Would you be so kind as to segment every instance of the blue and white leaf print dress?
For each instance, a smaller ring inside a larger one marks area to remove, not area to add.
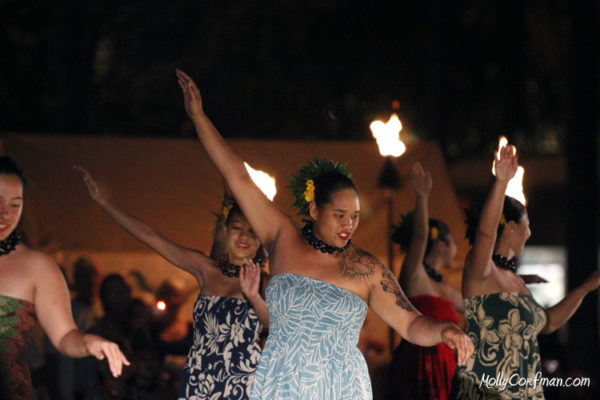
[[[371,386],[366,362],[357,347],[359,336],[367,311],[367,303],[357,295],[330,283],[295,274],[283,273],[272,277],[266,291],[266,300],[268,305],[270,332],[256,374],[251,399],[259,400],[276,399],[280,400],[317,399],[321,400],[372,399]]]
[[[199,294],[194,307],[194,338],[182,374],[178,399],[200,400],[229,399],[248,399],[261,351],[259,337],[262,327],[254,310],[245,299],[232,297],[221,297]]]

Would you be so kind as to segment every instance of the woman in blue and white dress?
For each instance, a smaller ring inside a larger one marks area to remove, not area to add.
[[[178,399],[248,399],[261,351],[260,342],[261,329],[269,325],[266,304],[260,295],[261,277],[267,277],[260,272],[263,259],[258,238],[239,207],[235,203],[224,204],[221,216],[226,228],[224,252],[217,250],[212,258],[198,250],[183,247],[163,236],[139,219],[119,208],[104,197],[95,181],[85,169],[76,167],[82,174],[90,196],[113,220],[172,264],[193,275],[199,284],[200,293],[194,306],[194,327],[193,342],[183,369]]]
[[[177,77],[184,96],[185,108],[209,157],[224,177],[236,200],[269,253],[271,278],[266,293],[270,324],[269,336],[263,352],[252,391],[251,399],[371,399],[372,395],[366,363],[357,347],[359,333],[368,306],[407,340],[423,346],[431,346],[443,342],[457,351],[459,363],[463,363],[471,354],[474,345],[454,323],[434,321],[425,317],[410,304],[390,270],[376,258],[351,243],[351,238],[358,225],[360,205],[356,188],[343,167],[336,163],[315,159],[292,180],[292,190],[296,196],[296,205],[309,222],[302,228],[263,195],[250,178],[240,157],[231,150],[204,112],[198,88],[189,76],[178,70]]]

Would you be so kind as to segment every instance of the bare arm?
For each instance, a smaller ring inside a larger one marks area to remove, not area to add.
[[[413,223],[413,231],[409,247],[403,262],[400,277],[400,282],[410,291],[410,286],[413,279],[426,279],[423,267],[421,268],[425,254],[428,238],[429,229],[428,198],[432,185],[432,181],[429,171],[424,170],[420,163],[417,162],[412,166],[410,176],[411,184],[416,195],[416,200]]]
[[[129,362],[120,350],[118,345],[96,335],[84,333],[76,328],[72,315],[69,293],[62,274],[54,261],[48,255],[39,255],[35,257],[36,269],[36,285],[34,301],[37,317],[42,327],[53,345],[64,355],[77,358],[92,355],[100,360],[107,359],[111,372],[115,377],[120,375],[124,364],[129,366]]]
[[[246,260],[243,266],[240,270],[240,275],[239,277],[241,289],[247,299],[252,305],[259,319],[265,328],[269,328],[269,322],[267,306],[265,301],[261,296],[259,292],[261,276],[261,268],[251,260]]]
[[[116,206],[103,196],[98,186],[89,172],[77,165],[75,169],[81,172],[91,198],[98,205],[118,224],[124,229],[151,248],[168,261],[174,265],[192,274],[202,283],[202,270],[211,266],[213,262],[206,256],[198,251],[186,248],[175,243],[160,234],[144,222]]]
[[[567,295],[564,299],[554,306],[546,310],[547,322],[541,333],[546,334],[552,333],[570,319],[580,306],[585,296],[592,291],[597,289],[600,284],[600,271],[594,271],[586,280],[583,284],[579,286]]]
[[[422,346],[432,346],[444,342],[452,349],[457,351],[458,363],[463,365],[473,352],[473,343],[453,322],[446,322],[436,321],[421,314],[407,299],[398,283],[389,269],[380,263],[376,269],[375,276],[369,295],[369,304],[375,313],[400,334],[405,339],[412,343]]]
[[[270,201],[265,196],[253,182],[244,166],[241,158],[230,148],[204,112],[200,93],[194,81],[182,71],[177,70],[178,81],[183,93],[186,112],[193,122],[196,132],[208,156],[223,176],[242,210],[259,238],[262,244],[269,248],[280,234],[281,229],[285,226],[295,229],[291,220],[277,207]]]
[[[480,218],[475,241],[469,261],[465,266],[466,277],[470,280],[481,280],[487,278],[491,272],[491,266],[489,262],[493,253],[497,235],[497,229],[501,216],[503,207],[506,188],[510,179],[515,175],[518,165],[516,155],[513,154],[513,146],[509,145],[504,147],[500,151],[500,159],[494,158],[496,178],[486,201]]]

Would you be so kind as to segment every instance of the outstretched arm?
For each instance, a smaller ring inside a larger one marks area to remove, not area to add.
[[[230,148],[204,112],[200,93],[194,81],[181,70],[176,70],[178,81],[183,93],[185,108],[194,125],[197,134],[208,156],[223,176],[241,208],[263,245],[269,248],[274,241],[279,235],[283,226],[288,225],[293,226],[292,222],[284,213],[265,197],[258,187],[254,184],[244,166],[241,158]]]
[[[579,286],[567,295],[564,299],[554,306],[546,310],[547,322],[541,333],[546,334],[552,333],[570,319],[580,306],[584,297],[592,291],[597,289],[600,284],[600,271],[594,271],[586,280],[583,284]]]
[[[372,287],[369,296],[369,304],[375,313],[400,334],[405,339],[412,343],[422,346],[432,346],[443,342],[457,352],[457,360],[458,364],[464,364],[471,355],[474,348],[472,341],[454,323],[437,321],[423,315],[410,303],[390,270],[380,262],[376,269]]]
[[[82,174],[84,183],[87,187],[90,198],[97,204],[116,222],[123,228],[139,240],[147,245],[172,264],[192,274],[202,283],[202,270],[209,267],[212,262],[208,257],[198,251],[183,247],[175,243],[158,233],[152,228],[144,222],[114,205],[103,195],[95,181],[88,171],[80,166],[73,167]]]
[[[261,296],[259,292],[261,277],[261,267],[251,260],[246,259],[240,271],[240,275],[239,277],[241,289],[247,299],[252,305],[259,319],[267,330],[269,326],[269,322],[267,306],[265,301]]]
[[[129,362],[116,344],[96,335],[84,333],[76,328],[72,315],[69,293],[62,274],[54,261],[48,255],[39,255],[35,261],[36,265],[37,282],[34,301],[37,317],[42,327],[53,345],[63,354],[69,357],[79,358],[91,355],[100,360],[107,359],[111,372],[115,377],[121,374],[123,365],[129,365]]]
[[[404,287],[409,288],[413,279],[420,279],[425,278],[424,268],[418,268],[422,265],[428,240],[429,227],[428,198],[432,185],[432,181],[429,171],[424,170],[420,163],[416,162],[412,167],[410,173],[410,181],[416,196],[416,201],[413,220],[413,231],[409,246],[402,267],[400,277],[400,281]]]
[[[517,156],[514,153],[514,148],[511,144],[500,149],[499,160],[495,153],[494,162],[496,174],[496,178],[487,199],[481,214],[477,231],[475,241],[469,262],[465,266],[466,277],[470,280],[479,280],[487,278],[491,272],[491,267],[489,262],[493,253],[497,235],[497,228],[501,217],[506,189],[509,181],[516,173],[518,166]]]

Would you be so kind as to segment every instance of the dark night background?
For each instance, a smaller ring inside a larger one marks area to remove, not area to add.
[[[570,288],[598,267],[598,30],[598,3],[593,1],[502,1],[354,2],[334,0],[280,1],[276,4],[247,1],[98,1],[66,0],[28,1],[0,0],[0,131],[63,134],[193,137],[194,133],[182,107],[181,95],[173,71],[179,66],[198,82],[207,112],[225,137],[350,139],[369,139],[368,124],[376,117],[389,114],[393,100],[399,100],[398,113],[406,129],[419,139],[438,140],[448,163],[489,154],[502,133],[517,145],[523,158],[544,155],[564,156],[567,161],[567,197],[564,209],[556,211],[567,215],[566,234]],[[566,352],[571,354],[572,368],[598,369],[597,294],[590,295],[570,323],[570,336]]]
[[[568,1],[420,2],[378,2],[374,4],[329,0],[299,2],[282,0],[278,6],[258,8],[255,2],[231,1],[210,2],[202,1],[3,1],[0,11],[2,16],[0,81],[1,126],[4,130],[82,134],[194,136],[183,112],[174,74],[175,66],[184,69],[196,79],[205,98],[207,111],[226,136],[273,137],[306,137],[332,139],[369,138],[368,123],[377,115],[389,111],[394,98],[400,101],[399,115],[406,128],[422,138],[437,139],[450,159],[481,153],[483,147],[492,148],[499,134],[506,134],[525,153],[559,153],[566,131],[570,41],[573,34]]]

